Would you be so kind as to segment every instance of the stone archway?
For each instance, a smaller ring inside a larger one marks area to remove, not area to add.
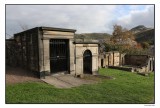
[[[84,74],[92,74],[92,54],[90,50],[85,50],[83,56],[83,70]]]

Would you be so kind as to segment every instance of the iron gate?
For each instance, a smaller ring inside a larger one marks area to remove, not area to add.
[[[69,48],[68,44],[68,40],[64,39],[51,39],[50,42],[50,65],[51,73],[55,73],[60,72],[66,71],[64,72],[68,71],[68,46]]]

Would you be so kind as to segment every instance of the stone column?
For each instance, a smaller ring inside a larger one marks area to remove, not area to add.
[[[43,70],[43,43],[42,36],[39,32],[38,41],[39,46],[38,44],[39,52],[39,72],[42,72]]]
[[[43,65],[43,71],[45,71],[45,74],[50,74],[50,54],[49,56],[50,52],[50,48],[48,47],[50,47],[49,43],[49,39],[47,40],[43,40],[43,45],[44,45],[43,49],[44,47],[43,52],[44,50],[43,54],[44,53],[43,57],[44,55],[43,60],[44,58]]]
[[[78,44],[74,45],[76,46],[75,49],[76,50],[75,53],[76,51],[75,55],[76,59],[75,57],[76,62],[75,71],[76,71],[75,75],[78,76],[80,76],[80,78],[83,74],[83,53],[82,53],[84,49],[83,46],[84,45]]]
[[[69,54],[70,64],[69,63],[70,69],[70,74],[75,75],[75,45],[73,43],[73,39],[69,39],[69,52],[70,50]]]
[[[98,55],[92,55],[92,74],[95,75],[97,74],[98,70]]]

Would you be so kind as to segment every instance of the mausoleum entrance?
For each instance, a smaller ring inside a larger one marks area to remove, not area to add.
[[[86,74],[92,74],[92,54],[90,50],[86,50],[83,55],[83,72]]]
[[[69,50],[68,52],[69,48],[68,42],[69,40],[67,39],[50,39],[50,67],[51,73],[64,72],[68,72],[68,62],[69,64],[68,60],[68,56],[69,54],[68,55]]]

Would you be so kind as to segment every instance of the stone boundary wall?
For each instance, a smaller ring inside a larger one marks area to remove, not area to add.
[[[148,55],[125,55],[125,65],[139,66],[143,66],[147,65],[147,64],[149,57]]]

